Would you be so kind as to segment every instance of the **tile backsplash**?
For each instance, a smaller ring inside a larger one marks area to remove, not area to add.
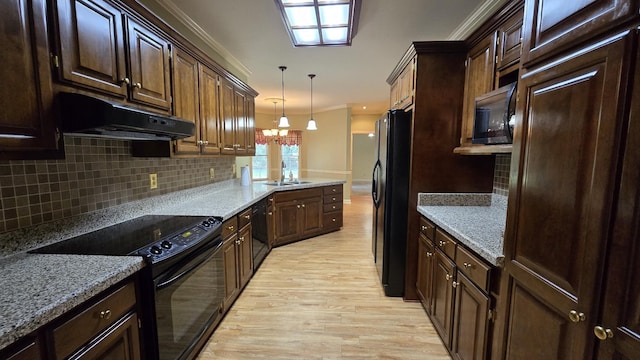
[[[232,169],[236,159],[232,156],[209,158],[135,158],[130,155],[130,141],[125,140],[105,139],[65,136],[65,159],[49,160],[0,161],[0,193],[1,197],[0,224],[0,232],[5,232],[106,208],[141,199],[216,182],[233,179]],[[158,189],[149,189],[149,173],[156,173],[158,178]],[[210,180],[209,171],[210,167],[215,169],[215,178]]]
[[[509,184],[509,176],[510,170],[511,154],[496,154],[494,174],[493,189],[493,193],[501,195],[508,196]]]

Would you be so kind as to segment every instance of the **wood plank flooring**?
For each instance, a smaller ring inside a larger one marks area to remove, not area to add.
[[[451,359],[419,302],[405,302],[400,298],[385,297],[372,259],[371,248],[371,202],[369,196],[352,196],[352,203],[344,205],[344,227],[340,231],[273,249],[199,355],[198,360],[226,359]]]

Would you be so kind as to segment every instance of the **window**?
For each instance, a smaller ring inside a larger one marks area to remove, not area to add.
[[[252,158],[252,178],[255,180],[261,180],[268,179],[268,157],[267,155],[268,151],[268,147],[267,143],[261,144],[256,143],[256,150],[255,154]]]
[[[281,147],[282,159],[285,165],[285,179],[299,179],[299,145],[295,144],[290,145],[284,144]]]

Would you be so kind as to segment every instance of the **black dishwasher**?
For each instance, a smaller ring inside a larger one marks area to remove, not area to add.
[[[252,206],[252,217],[251,221],[252,231],[253,261],[254,267],[254,271],[256,271],[266,256],[270,249],[268,241],[267,224],[267,199],[264,198]]]

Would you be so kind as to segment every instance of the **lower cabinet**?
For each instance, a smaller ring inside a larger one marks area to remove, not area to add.
[[[491,278],[492,267],[428,220],[422,216],[420,224],[418,262],[416,288],[418,296],[436,331],[454,359],[489,359],[489,343],[491,327],[491,317],[494,312],[491,308],[493,294],[497,292],[491,286],[497,286],[498,281]]]
[[[337,185],[298,190],[291,190],[276,193],[273,198],[273,204],[274,230],[273,242],[274,246],[285,244],[340,229],[343,223],[343,196],[342,185]]]
[[[236,217],[235,216],[223,223],[222,233],[223,237],[223,242],[225,290],[224,311],[226,312],[231,306],[238,296],[240,292],[249,281],[253,273],[253,263],[251,231],[251,209],[249,208]]]
[[[0,359],[22,360],[47,359],[113,359],[138,360],[143,358],[141,334],[140,328],[142,324],[139,320],[136,283],[134,279],[111,288],[89,300],[84,304],[39,329],[33,334],[0,352]]]

